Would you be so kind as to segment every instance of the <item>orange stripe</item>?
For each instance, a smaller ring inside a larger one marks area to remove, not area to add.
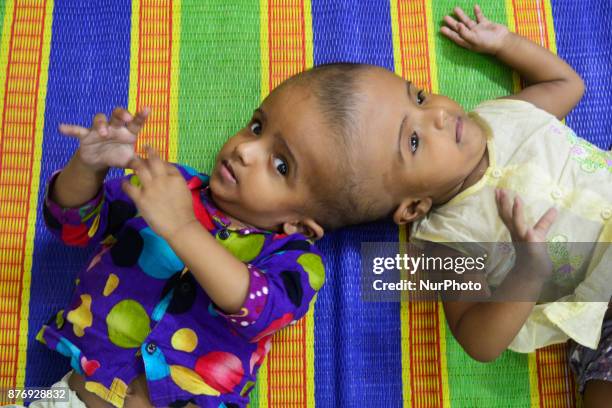
[[[307,315],[293,326],[279,332],[274,336],[272,348],[267,358],[268,390],[268,407],[307,406],[308,397],[307,380],[307,357],[306,340],[307,324],[306,319],[311,318]],[[269,89],[272,90],[289,77],[306,69],[306,40],[304,0],[269,0],[268,7],[268,29]]]
[[[399,0],[397,1],[401,56],[401,64],[402,70],[401,75],[404,79],[408,79],[415,83],[415,86],[422,87],[430,91],[432,86],[429,56],[429,46],[427,36],[427,29],[426,6],[425,0]]]
[[[540,407],[544,408],[555,407],[576,407],[575,385],[573,375],[569,367],[566,347],[563,343],[541,349],[536,351],[536,360],[539,394],[540,392]],[[554,52],[554,48],[550,40],[546,4],[544,0],[512,0],[516,32],[536,43]]]
[[[143,151],[142,146],[149,145],[156,149],[162,158],[167,159],[169,155],[170,115],[170,101],[172,66],[172,26],[173,12],[171,0],[140,0],[139,21],[139,29],[136,109],[140,110],[144,107],[150,107],[152,112],[137,142],[138,150]]]
[[[545,6],[543,0],[513,0],[515,24],[517,33],[550,50],[550,45],[548,37],[548,31]]]
[[[562,408],[576,406],[575,392],[574,391],[576,387],[573,376],[568,364],[567,348],[566,344],[557,344],[536,351],[536,359],[540,397],[540,406],[544,408],[553,407]]]
[[[439,303],[435,302],[410,301],[408,309],[408,331],[409,335],[408,342],[409,349],[404,351],[410,358],[410,402],[412,407],[418,407],[443,406],[443,392],[440,347],[440,332],[438,316]],[[426,4],[425,0],[397,0],[398,26],[401,56],[401,76],[412,81],[417,86],[432,91],[431,69],[429,55],[430,53],[428,39]]]
[[[28,223],[36,218],[31,215],[30,200],[33,174],[37,112],[39,105],[38,95],[39,91],[46,15],[46,0],[36,2],[16,1],[14,5],[10,35],[6,73],[2,117],[0,124],[0,206],[1,227],[0,232],[0,318],[2,325],[0,332],[0,345],[3,350],[0,356],[0,388],[8,388],[17,386],[19,343],[27,344],[27,339],[20,339],[19,324],[20,320],[23,279],[29,272],[25,268]]]

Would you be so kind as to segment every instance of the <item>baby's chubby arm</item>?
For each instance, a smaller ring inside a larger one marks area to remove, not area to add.
[[[452,332],[455,337],[469,355],[476,360],[485,362],[494,360],[510,345],[531,313],[545,281],[552,271],[552,263],[547,252],[545,238],[556,216],[556,210],[549,209],[531,229],[524,223],[523,204],[518,197],[511,204],[505,191],[496,191],[496,199],[500,216],[509,230],[515,244],[516,256],[516,264],[488,302],[444,302],[445,314]]]
[[[232,314],[240,311],[248,292],[250,281],[248,267],[221,245],[214,238],[200,223],[196,218],[193,208],[192,196],[182,175],[176,167],[162,160],[153,149],[147,148],[148,159],[135,158],[129,163],[140,180],[140,188],[124,180],[122,187],[125,193],[133,200],[140,214],[147,222],[150,227],[167,242],[176,254],[186,265],[200,285],[216,305],[225,313]]]
[[[578,74],[564,61],[546,49],[517,34],[510,32],[505,26],[490,21],[485,17],[477,4],[474,8],[476,22],[468,17],[460,7],[453,9],[458,19],[446,15],[444,19],[446,26],[441,28],[441,33],[449,38],[459,45],[471,50],[492,55],[518,72],[530,85],[516,93],[505,98],[525,100],[561,119],[578,103],[584,92],[584,83]]]

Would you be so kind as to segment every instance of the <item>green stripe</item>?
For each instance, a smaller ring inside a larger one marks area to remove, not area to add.
[[[528,355],[506,351],[498,359],[491,363],[479,363],[469,357],[453,337],[447,324],[446,337],[447,361],[451,407],[455,408],[492,407],[513,407],[520,408],[529,407],[531,403],[530,395]]]
[[[456,341],[447,325],[446,336],[447,364],[448,370],[450,399],[452,408],[481,406],[492,407],[525,407],[530,405],[529,373],[527,355],[507,351],[493,363],[483,364],[471,359]],[[468,111],[482,101],[510,94],[512,90],[512,77],[511,70],[490,56],[481,55],[465,50],[438,33],[435,39],[435,44],[438,73],[439,92],[456,100]],[[434,3],[433,18],[439,28],[444,16],[451,13],[455,6],[459,6],[469,15],[473,15],[473,2],[466,0],[441,0]],[[488,19],[505,24],[507,20],[504,0],[486,2],[483,11]]]
[[[211,171],[217,153],[227,138],[246,125],[260,101],[260,56],[259,3],[251,0],[229,1],[221,0],[182,0],[179,94],[179,136],[177,161],[207,172]]]
[[[1,2],[0,0],[0,44],[2,44],[2,33],[4,20],[4,16],[8,7],[8,1],[6,1],[2,0]]]
[[[436,61],[438,66],[438,80],[440,92],[453,98],[467,110],[473,109],[479,102],[510,94],[512,89],[512,81],[511,70],[492,57],[474,53],[458,46],[438,32],[435,36]],[[434,3],[433,16],[435,28],[439,29],[444,16],[452,13],[454,6],[459,6],[469,15],[473,16],[473,2],[466,0],[441,0]],[[488,1],[482,11],[489,20],[506,24],[505,4],[503,0]]]
[[[231,1],[219,0],[183,0],[181,8],[181,37],[180,52],[178,161],[208,173],[212,170],[217,153],[228,138],[233,135],[249,121],[253,111],[260,103],[261,86],[259,8],[259,2],[250,0]],[[251,407],[258,407],[257,387],[251,393]]]

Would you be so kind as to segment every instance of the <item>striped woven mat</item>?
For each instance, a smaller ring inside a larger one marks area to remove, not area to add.
[[[462,0],[372,0],[368,1],[288,0],[93,0],[0,0],[0,388],[51,385],[70,368],[64,359],[33,339],[40,326],[68,301],[76,272],[85,262],[89,251],[61,246],[44,228],[40,209],[45,179],[68,160],[77,145],[57,132],[59,122],[87,124],[97,111],[109,112],[118,104],[133,110],[149,105],[154,112],[138,143],[153,145],[167,158],[208,171],[225,138],[243,125],[262,98],[285,78],[313,65],[339,60],[371,63],[386,67],[428,89],[452,96],[469,110],[480,101],[506,94],[522,85],[512,72],[489,57],[472,54],[450,43],[438,33],[442,17],[457,4],[471,11],[472,3]],[[360,299],[360,241],[404,241],[406,232],[383,222],[331,233],[320,245],[327,258],[327,281],[314,308],[300,323],[276,336],[276,343],[265,362],[250,406],[254,407],[573,407],[578,404],[573,378],[567,367],[564,344],[526,355],[507,352],[491,365],[470,360],[448,332],[439,303],[363,303]],[[609,29],[612,13],[608,0],[482,0],[481,5],[487,15],[565,58],[582,74],[587,86],[586,96],[566,121],[579,135],[607,149],[612,141],[612,59]]]

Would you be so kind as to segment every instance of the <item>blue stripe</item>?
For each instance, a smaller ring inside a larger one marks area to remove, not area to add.
[[[347,229],[326,235],[319,246],[326,258],[326,282],[319,294],[315,311],[315,397],[317,407],[400,407],[402,403],[401,360],[401,340],[399,303],[366,303],[361,301],[361,261],[360,250],[362,241],[398,241],[398,233],[395,225],[378,223]],[[392,34],[389,2],[376,0],[365,2],[331,2],[323,0],[312,0],[312,12],[315,65],[341,61],[371,63],[393,70]]]
[[[42,214],[42,200],[46,181],[53,171],[65,165],[77,147],[77,142],[58,134],[57,127],[60,122],[81,124],[88,127],[95,113],[105,111],[108,115],[115,105],[127,106],[130,54],[131,3],[127,1],[101,0],[86,2],[79,0],[56,1],[53,16],[52,35],[45,116],[45,123],[36,227],[32,271],[26,379],[25,386],[44,386],[57,381],[70,369],[68,360],[35,340],[35,336],[42,325],[69,301],[77,272],[84,266],[91,251],[66,247],[50,236],[44,226]]]
[[[612,146],[612,43],[610,39],[610,22],[612,18],[612,10],[608,1],[597,0],[565,1],[552,1],[552,7],[558,55],[565,59],[581,76],[585,82],[586,90],[584,97],[574,110],[568,116],[566,122],[578,135],[607,150]]]

